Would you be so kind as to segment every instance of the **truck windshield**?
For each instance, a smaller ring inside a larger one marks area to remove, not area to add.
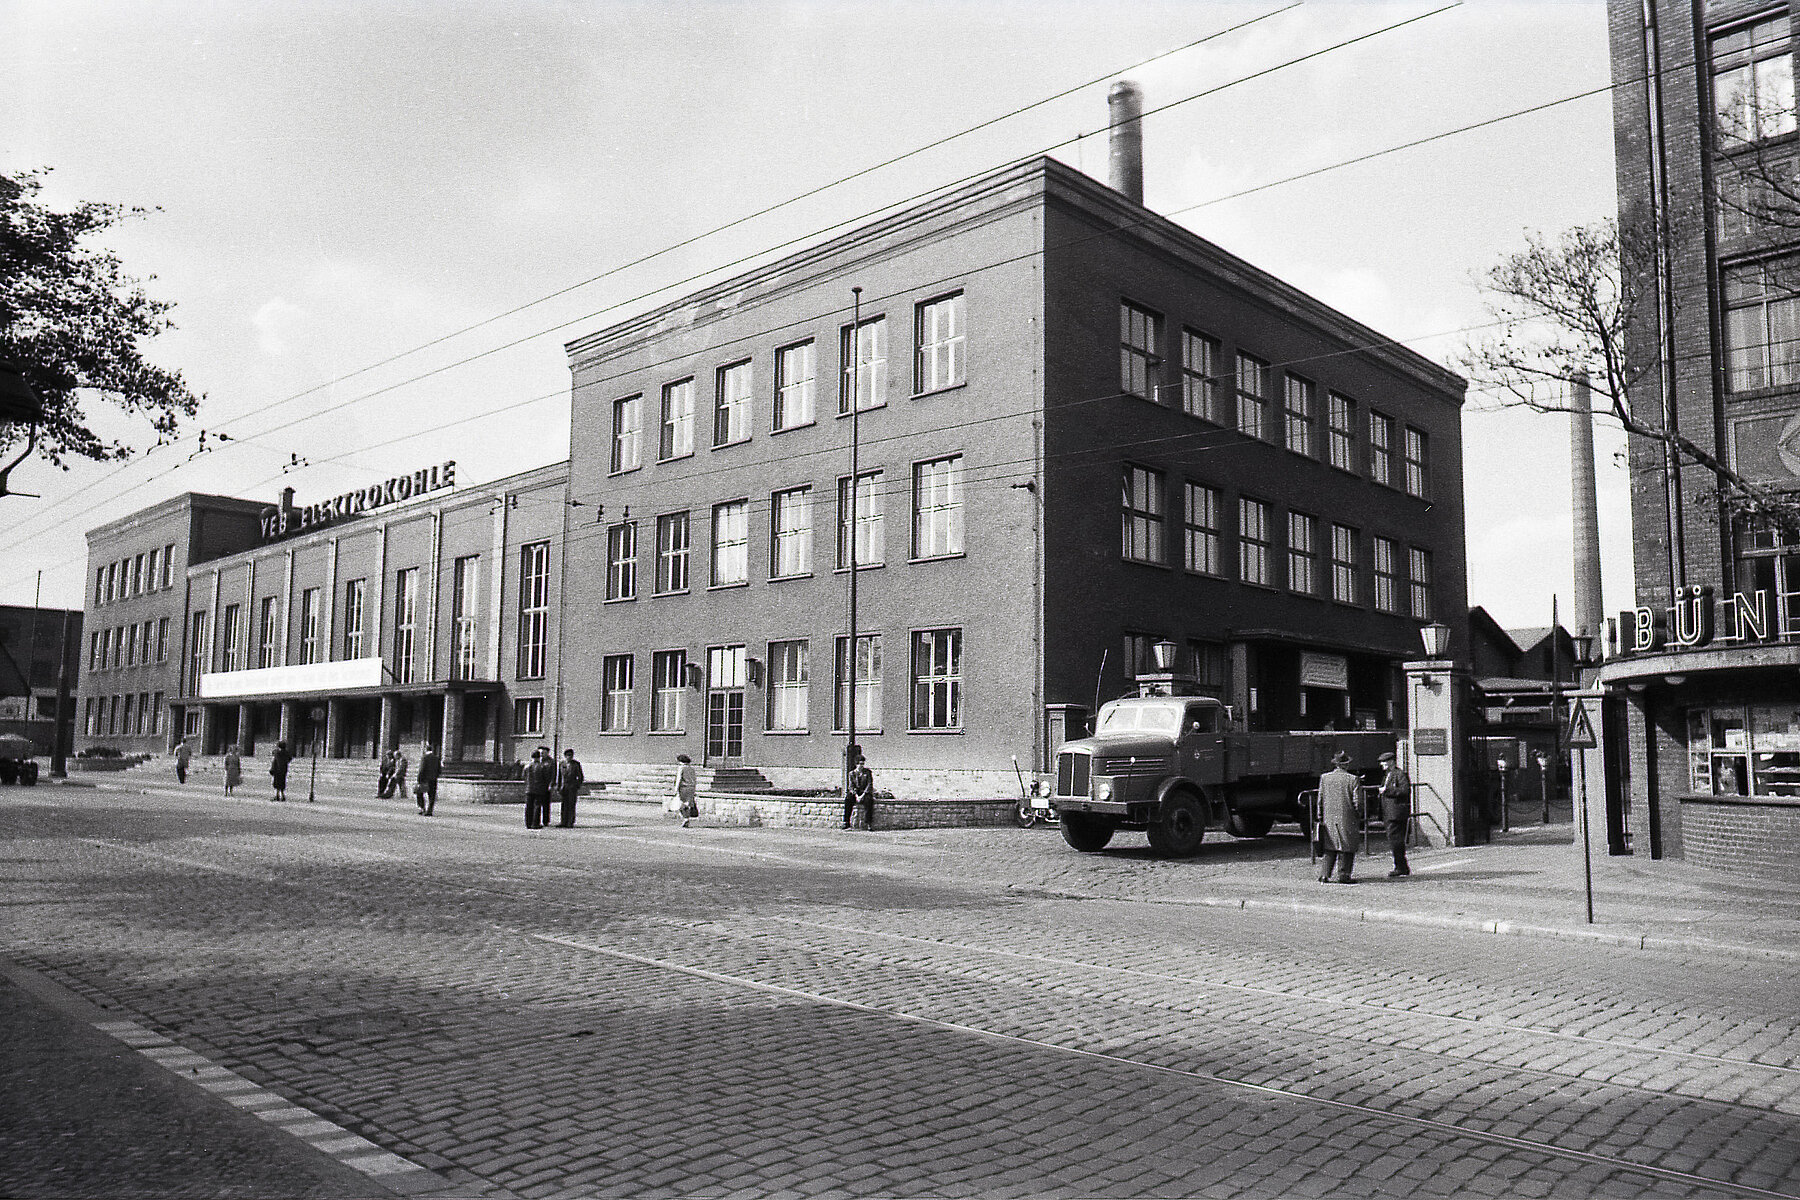
[[[1178,730],[1182,709],[1177,703],[1128,703],[1109,705],[1102,709],[1096,733],[1116,733],[1134,731],[1156,732],[1172,735]]]

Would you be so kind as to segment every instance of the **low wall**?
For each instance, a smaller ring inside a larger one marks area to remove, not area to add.
[[[123,758],[78,758],[70,757],[64,760],[69,771],[101,773],[123,771],[138,765],[139,760],[131,757]],[[173,761],[170,759],[170,770],[173,771]]]
[[[1780,882],[1800,883],[1800,799],[1783,797],[1689,794],[1679,796],[1681,857],[1692,864]]]
[[[525,783],[521,781],[440,777],[437,789],[438,800],[445,803],[496,804],[525,804]]]
[[[806,797],[716,793],[703,793],[696,799],[703,818],[723,825],[747,826],[834,828],[842,825],[843,801],[836,796]],[[876,799],[874,806],[875,829],[961,828],[1011,825],[1017,805],[1016,799],[987,797],[976,799]]]

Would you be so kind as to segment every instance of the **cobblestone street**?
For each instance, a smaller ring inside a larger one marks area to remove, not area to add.
[[[672,828],[647,811],[595,804],[575,831],[515,829],[516,814],[453,811],[433,819],[187,794],[39,790],[1,796],[4,956],[46,996],[61,993],[125,1046],[208,1088],[273,1135],[360,1171],[366,1193],[519,1196],[1795,1196],[1800,1194],[1800,971],[1792,960],[1658,952],[1236,909],[1149,904],[1166,879],[1208,869],[1129,853],[1077,856],[1044,830],[938,830],[885,834]],[[68,1140],[12,1123],[0,1168],[0,1194],[109,1195],[68,1165]],[[145,1185],[155,1194],[347,1194],[331,1171],[282,1167],[258,1191],[215,1161],[220,1186]],[[6,1104],[17,1112],[44,1075],[12,1070]],[[262,1154],[251,1141],[220,1137],[207,1155]],[[1299,842],[1272,838],[1256,852],[1302,859]]]

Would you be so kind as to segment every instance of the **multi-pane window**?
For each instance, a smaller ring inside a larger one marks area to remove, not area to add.
[[[962,461],[959,455],[915,465],[913,484],[913,538],[912,557],[921,559],[962,554],[964,547],[964,519]]]
[[[241,646],[241,611],[239,603],[225,605],[221,629],[222,669],[227,672],[237,671],[242,667]]]
[[[1784,12],[1713,36],[1710,40],[1714,107],[1720,147],[1729,150],[1796,131],[1794,80],[1788,15]]]
[[[834,731],[842,732],[851,729],[853,716],[855,732],[878,731],[881,727],[882,698],[881,639],[880,634],[860,634],[856,640],[853,692],[849,664],[849,637],[840,636],[835,639],[835,676]]]
[[[166,589],[172,587],[172,567],[174,544],[164,546],[162,557],[161,570],[161,588]]]
[[[1312,595],[1317,593],[1318,523],[1317,517],[1291,510],[1288,515],[1288,550],[1287,561],[1289,590],[1299,594]]]
[[[120,723],[119,733],[123,736],[131,736],[135,704],[135,697],[127,692],[122,699],[122,719]]]
[[[808,726],[808,643],[803,640],[769,642],[768,659],[767,729],[788,732],[807,730]]]
[[[1389,613],[1399,613],[1399,567],[1397,546],[1393,540],[1376,534],[1372,539],[1373,555],[1374,605],[1378,611]]]
[[[719,368],[717,372],[713,443],[715,448],[749,440],[751,434],[752,365],[749,360]]]
[[[634,682],[634,657],[629,654],[604,656],[603,661],[603,686],[600,727],[603,732],[625,732],[631,728],[631,706]]]
[[[961,628],[915,631],[912,641],[912,728],[919,730],[953,730],[961,727],[962,633]]]
[[[1226,647],[1221,643],[1208,641],[1190,640],[1188,646],[1189,670],[1201,687],[1216,694],[1224,690],[1226,682]]]
[[[1370,477],[1377,483],[1389,486],[1393,485],[1393,471],[1392,467],[1394,423],[1392,418],[1371,410],[1369,431],[1370,437],[1369,457]]]
[[[1316,385],[1309,381],[1289,374],[1286,378],[1284,411],[1286,447],[1290,450],[1309,457],[1316,457],[1315,431],[1316,413]]]
[[[141,627],[135,623],[121,631],[126,648],[125,653],[125,664],[128,668],[137,665],[141,641]]]
[[[1185,328],[1182,332],[1182,394],[1184,410],[1189,414],[1219,424],[1224,424],[1223,414],[1228,390],[1220,371],[1222,352],[1218,340]]]
[[[712,559],[711,582],[714,587],[748,582],[748,501],[738,500],[714,505],[712,521]]]
[[[1272,531],[1269,504],[1246,497],[1240,497],[1238,538],[1239,554],[1239,578],[1246,583],[1272,587],[1271,539]]]
[[[1796,271],[1800,271],[1800,259],[1792,256],[1771,262],[1723,268],[1727,385],[1732,392],[1800,383],[1800,292],[1795,288]]]
[[[170,618],[163,617],[158,620],[156,638],[156,661],[160,663],[167,661],[168,637]]]
[[[345,648],[345,658],[350,661],[364,657],[365,625],[366,579],[360,578],[346,581],[343,613]]]
[[[396,573],[394,599],[394,680],[400,683],[411,683],[416,677],[416,656],[419,567],[401,569]]]
[[[637,469],[641,464],[642,395],[636,395],[613,401],[613,435],[610,470],[614,474]]]
[[[864,411],[885,405],[887,381],[887,343],[885,317],[875,317],[864,321],[853,330],[846,326],[841,333],[840,353],[842,368],[839,411],[846,414],[852,411],[852,399],[854,395],[856,411]]]
[[[1353,605],[1358,602],[1356,568],[1358,553],[1358,533],[1353,527],[1333,523],[1331,527],[1332,600]]]
[[[320,603],[319,588],[305,588],[301,593],[299,662],[304,665],[320,661]]]
[[[773,428],[778,431],[811,424],[815,418],[816,345],[812,340],[781,348],[776,352],[775,389]]]
[[[658,595],[684,592],[689,588],[690,519],[687,510],[658,516],[657,521],[656,573],[655,590]]]
[[[105,604],[105,590],[106,570],[104,566],[96,568],[94,594],[94,602],[96,606]]]
[[[651,717],[651,730],[655,732],[672,732],[685,730],[686,653],[682,650],[664,650],[653,653],[653,705]]]
[[[1407,425],[1403,431],[1404,480],[1406,492],[1416,497],[1425,498],[1428,494],[1428,444],[1426,432]]]
[[[915,390],[924,393],[964,383],[966,375],[964,297],[961,292],[954,295],[922,303],[917,308]]]
[[[772,531],[771,578],[782,578],[809,575],[812,570],[812,488],[802,486],[775,493],[771,498],[771,527]]]
[[[1163,473],[1147,468],[1128,465],[1124,468],[1122,505],[1123,521],[1123,555],[1126,560],[1150,563],[1165,562],[1164,524],[1165,518]]]
[[[132,594],[141,595],[145,593],[145,554],[139,553],[134,556],[132,571]]]
[[[540,736],[543,730],[545,705],[542,697],[518,698],[513,703],[513,731],[515,736]]]
[[[109,563],[106,568],[105,591],[105,599],[107,603],[112,603],[117,599],[116,582],[118,567],[118,563]]]
[[[452,677],[459,680],[474,680],[478,677],[477,613],[478,605],[479,555],[470,555],[456,558],[453,568],[452,601]]]
[[[1216,488],[1188,481],[1185,487],[1185,565],[1188,570],[1209,575],[1219,575],[1222,571],[1220,517],[1220,493]]]
[[[101,669],[101,634],[98,630],[90,633],[89,671],[96,671]]]
[[[662,390],[659,459],[663,461],[692,455],[694,448],[694,381],[692,377],[664,385]]]
[[[198,694],[201,676],[206,673],[209,662],[209,653],[207,615],[206,611],[197,611],[190,614],[189,649],[189,677],[186,690],[191,695]]]
[[[1120,388],[1123,393],[1157,401],[1161,370],[1162,318],[1159,314],[1128,302],[1122,302],[1120,313],[1120,345],[1121,365]]]
[[[1127,631],[1124,635],[1123,648],[1123,663],[1127,681],[1135,681],[1139,676],[1151,673],[1156,669],[1151,647],[1161,638],[1151,634]]]
[[[636,595],[637,541],[637,521],[627,521],[614,524],[608,530],[606,600],[634,599]]]
[[[537,679],[545,676],[549,618],[550,548],[548,540],[521,546],[518,622],[517,676],[521,679]]]
[[[859,568],[883,564],[885,558],[884,509],[881,487],[882,472],[878,470],[859,475],[853,488],[849,477],[840,478],[838,485],[838,531],[837,564],[839,569],[849,569],[854,551],[854,563]]]
[[[1267,412],[1271,386],[1271,369],[1269,364],[1240,351],[1237,357],[1237,389],[1238,429],[1251,438],[1264,439],[1267,435]]]
[[[1431,620],[1434,615],[1432,571],[1432,557],[1430,551],[1412,546],[1409,550],[1410,607],[1412,617],[1422,620]]]
[[[1354,453],[1355,443],[1354,423],[1355,419],[1355,402],[1351,399],[1334,392],[1328,394],[1328,451],[1330,465],[1348,471],[1355,471]]]
[[[159,736],[163,731],[163,717],[165,693],[157,692],[152,695],[151,722],[149,733]]]

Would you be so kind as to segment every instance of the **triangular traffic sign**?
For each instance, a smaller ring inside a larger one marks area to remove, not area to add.
[[[1582,749],[1595,748],[1597,744],[1596,733],[1586,704],[1581,699],[1575,699],[1570,702],[1568,718],[1566,746],[1571,749]]]

